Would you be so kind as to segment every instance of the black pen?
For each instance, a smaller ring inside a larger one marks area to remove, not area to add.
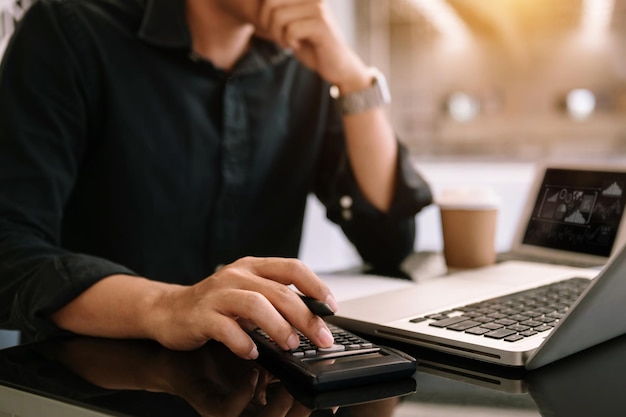
[[[307,306],[311,312],[321,317],[334,315],[334,312],[329,305],[325,302],[303,295],[299,294],[299,295],[302,300]]]

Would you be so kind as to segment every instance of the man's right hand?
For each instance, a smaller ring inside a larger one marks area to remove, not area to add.
[[[256,347],[245,331],[255,325],[263,329],[284,349],[295,349],[299,344],[299,338],[292,326],[300,329],[307,337],[320,346],[330,346],[333,342],[332,335],[322,319],[310,312],[295,292],[288,286],[293,284],[304,293],[315,298],[330,301],[331,306],[337,307],[329,289],[311,270],[298,260],[277,258],[249,258],[241,259],[220,269],[214,274],[194,286],[175,289],[160,300],[157,309],[163,312],[158,328],[157,340],[167,347],[175,349],[195,349],[211,339],[219,340],[240,357],[255,359],[258,354]]]
[[[52,316],[57,326],[76,333],[94,336],[118,338],[150,338],[159,341],[163,346],[177,350],[189,350],[196,349],[212,339],[220,341],[241,358],[253,359],[259,356],[255,344],[246,332],[254,326],[262,327],[283,349],[297,348],[299,341],[294,326],[313,342],[322,347],[330,346],[333,342],[332,336],[323,320],[309,311],[300,298],[290,287],[292,285],[308,296],[325,301],[336,311],[337,304],[327,285],[299,260],[282,258],[259,258],[247,257],[225,266],[212,275],[192,286],[183,286],[152,281],[147,279],[123,275],[110,276],[94,285]]]

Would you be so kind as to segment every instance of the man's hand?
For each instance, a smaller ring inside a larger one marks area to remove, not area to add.
[[[316,72],[323,78],[330,83],[338,86],[342,94],[362,89],[368,86],[371,82],[371,77],[366,66],[345,41],[332,15],[331,11],[324,0],[264,0],[261,5],[257,25],[257,31],[259,35],[270,39],[284,47],[291,48],[298,60]]]
[[[223,267],[213,275],[191,287],[182,287],[169,293],[159,301],[158,309],[164,311],[163,319],[158,325],[157,339],[165,346],[177,349],[195,349],[210,339],[219,340],[240,356],[246,358],[257,358],[256,346],[243,329],[255,325],[261,327],[284,349],[293,349],[299,346],[299,338],[292,326],[298,328],[310,339],[319,346],[330,346],[333,342],[332,336],[323,320],[309,311],[298,295],[288,286],[293,284],[305,294],[326,301],[336,310],[336,302],[327,286],[308,268],[297,259],[267,258],[252,258],[248,257]]]
[[[260,326],[284,349],[297,348],[300,339],[293,329],[294,325],[313,342],[324,348],[333,344],[333,337],[322,319],[310,312],[302,300],[289,286],[293,285],[308,296],[325,301],[336,311],[337,304],[326,284],[301,262],[295,259],[247,257],[223,267],[219,271],[193,286],[174,285],[126,275],[114,275],[97,282],[52,316],[53,321],[61,328],[85,335],[114,338],[148,338],[156,340],[166,347],[178,350],[191,350],[202,346],[209,340],[219,340],[240,357],[254,359],[259,355],[255,345],[245,330],[253,326]]]

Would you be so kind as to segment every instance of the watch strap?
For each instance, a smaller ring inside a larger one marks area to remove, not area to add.
[[[384,75],[378,70],[372,67],[372,82],[370,86],[364,89],[343,95],[339,95],[339,89],[335,86],[331,86],[330,94],[334,98],[339,111],[342,115],[362,113],[373,108],[380,107],[387,104],[391,101],[388,87]]]

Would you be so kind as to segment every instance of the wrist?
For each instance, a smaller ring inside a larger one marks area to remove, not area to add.
[[[342,115],[346,115],[360,113],[383,106],[391,101],[390,93],[384,76],[377,68],[369,68],[365,79],[348,85],[348,87],[344,84],[342,88],[338,85],[332,85],[330,89],[330,95],[334,99],[339,111]]]
[[[172,307],[177,294],[183,287],[178,285],[152,281],[151,290],[147,292],[145,296],[142,300],[140,309],[141,313],[141,327],[146,338],[158,341],[162,344],[167,340],[167,333],[171,326],[173,319],[172,315],[173,311]]]
[[[337,90],[338,95],[346,95],[363,90],[367,88],[371,85],[372,81],[372,71],[370,67],[365,67],[354,75],[343,80],[332,83],[332,84]]]

